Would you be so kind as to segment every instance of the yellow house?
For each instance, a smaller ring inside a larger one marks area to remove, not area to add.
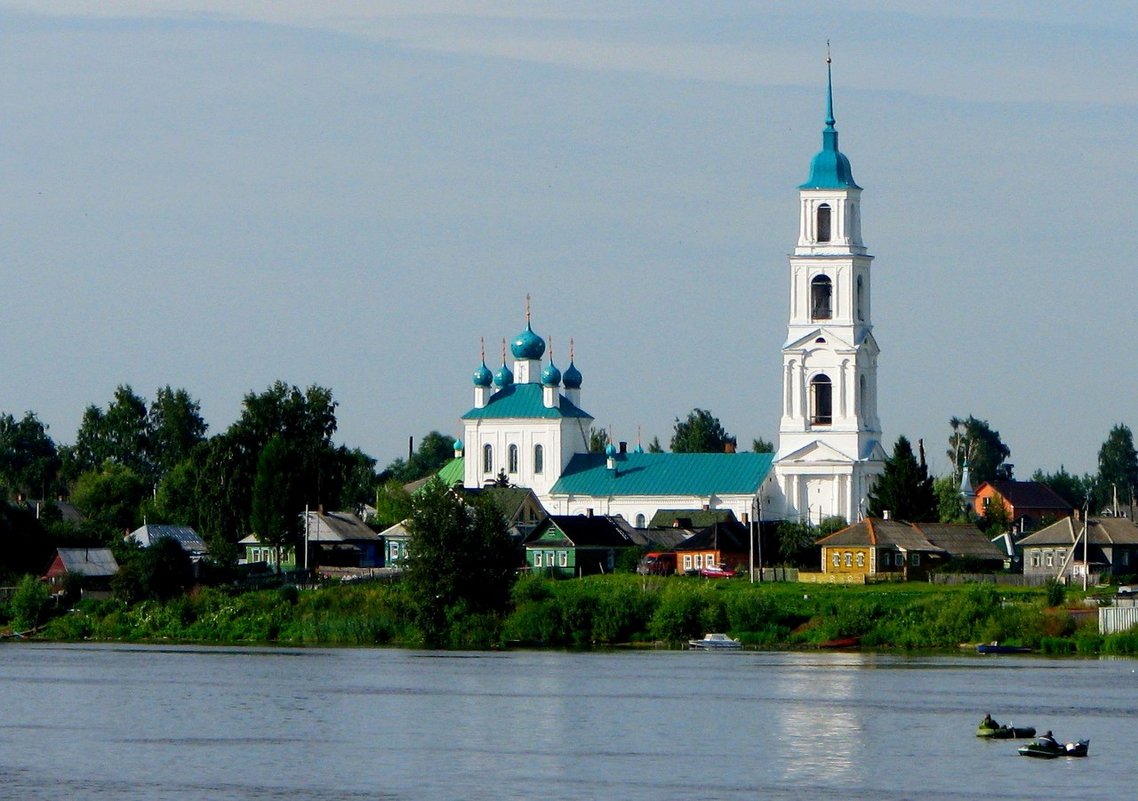
[[[975,526],[968,524],[911,523],[879,518],[866,518],[858,523],[817,540],[821,550],[821,570],[828,574],[858,574],[868,576],[895,576],[907,579],[924,578],[931,567],[954,558],[965,558],[998,566],[1002,563],[1002,554]]]

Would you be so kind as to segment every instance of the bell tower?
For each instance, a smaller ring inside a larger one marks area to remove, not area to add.
[[[797,244],[790,258],[790,307],[787,339],[783,347],[783,387],[778,450],[774,466],[786,517],[815,523],[835,515],[853,523],[863,516],[865,499],[875,477],[881,473],[885,456],[880,444],[881,428],[877,410],[877,360],[879,351],[871,329],[871,257],[862,241],[860,206],[862,188],[855,183],[848,158],[839,149],[833,107],[831,60],[827,55],[826,115],[822,136],[822,148],[813,159],[808,180],[799,187],[800,220]]]

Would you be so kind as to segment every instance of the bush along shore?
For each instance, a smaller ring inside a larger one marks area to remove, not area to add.
[[[611,575],[560,581],[529,575],[515,583],[508,608],[500,613],[470,613],[460,604],[447,610],[443,647],[480,649],[503,647],[591,648],[633,645],[679,647],[707,632],[728,632],[749,647],[763,649],[808,648],[855,637],[862,648],[882,650],[957,650],[961,644],[998,641],[1059,655],[1138,654],[1138,634],[1098,635],[1096,616],[1050,604],[1043,589],[1017,589],[981,584],[950,587],[916,584],[840,587],[783,583],[752,585],[745,582]],[[40,639],[308,646],[420,646],[425,640],[416,626],[415,605],[403,582],[380,584],[344,584],[301,590],[291,586],[236,594],[209,587],[163,602],[86,601],[44,623],[35,636]]]

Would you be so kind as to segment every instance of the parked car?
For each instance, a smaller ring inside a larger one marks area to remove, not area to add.
[[[706,578],[731,578],[736,576],[736,571],[722,567],[716,566],[708,566],[700,569],[699,576]]]

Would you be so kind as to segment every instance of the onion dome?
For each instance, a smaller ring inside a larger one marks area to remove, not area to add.
[[[606,455],[610,457],[617,455],[617,449],[615,445],[611,442],[609,442],[605,449]]]
[[[504,362],[501,367],[494,376],[494,384],[500,388],[504,388],[513,385],[514,381],[514,375]]]
[[[526,329],[515,338],[511,345],[511,352],[516,359],[523,360],[540,360],[545,352],[546,345],[543,339],[533,331],[528,321]]]
[[[556,387],[560,385],[562,378],[562,372],[553,364],[552,359],[543,370],[541,374],[541,381],[544,386],[552,387]]]
[[[453,449],[457,452],[462,451],[464,447],[461,439],[456,438],[453,444]]]
[[[481,387],[489,387],[494,379],[484,361],[473,373],[473,385]]]
[[[582,375],[571,360],[570,364],[563,375],[563,382],[566,389],[580,389],[582,381]]]

